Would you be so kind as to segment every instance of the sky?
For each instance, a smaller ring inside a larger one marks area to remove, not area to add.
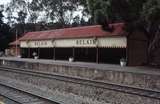
[[[11,0],[0,0],[0,4],[6,4]]]

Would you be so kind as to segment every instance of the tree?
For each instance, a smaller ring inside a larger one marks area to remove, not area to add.
[[[92,19],[94,23],[103,24],[103,20],[104,21],[108,22],[104,24],[111,23],[118,21],[123,21],[128,22],[137,21],[135,20],[140,19],[140,14],[142,11],[143,3],[147,0],[137,0],[139,1],[131,0],[117,0],[119,1],[115,0],[88,0],[89,10],[91,15],[93,19]]]
[[[25,24],[25,20],[27,15],[25,12],[21,11],[20,12],[19,10],[18,15],[17,21],[22,24]]]
[[[2,13],[4,12],[2,11],[0,11],[0,25],[4,24],[3,23],[3,17],[4,17]]]
[[[35,14],[31,9],[31,4],[30,0],[12,0],[7,4],[5,12],[7,13],[8,23],[9,21],[10,25],[15,24],[13,23],[20,22],[20,23],[23,22],[24,24],[26,17],[33,18],[33,14],[35,17],[36,12]],[[23,19],[25,20],[22,20]]]
[[[12,36],[13,36],[10,32],[10,26],[4,23],[3,20],[3,16],[4,18],[3,14],[3,10],[1,11],[0,12],[0,43],[1,41],[0,47],[0,51],[4,51],[5,48],[7,48],[9,43],[13,38]]]
[[[27,16],[30,15],[30,11],[29,6],[30,3],[29,0],[11,0],[10,3],[7,4],[5,12],[7,13],[8,24],[11,26],[12,26],[13,29],[11,29],[17,31],[18,35],[21,34],[23,34],[25,31],[25,24]]]
[[[154,58],[152,56],[154,53],[155,52],[159,50],[160,48],[160,1],[158,0],[150,0],[146,2],[145,2],[143,6],[142,12],[141,19],[143,22],[143,26],[145,30],[148,34],[149,42],[150,43],[149,46],[148,50],[149,54],[149,59],[150,59]],[[152,61],[151,59],[150,61]]]
[[[12,1],[8,4],[6,9],[8,21],[12,26],[13,22],[15,22],[13,23],[19,22],[20,16],[22,17],[23,16],[18,14],[21,13],[22,15],[22,13],[27,15],[27,19],[29,20],[25,20],[29,23],[35,23],[45,21],[45,23],[47,23],[51,22],[61,24],[61,27],[65,27],[73,24],[74,18],[79,16],[79,21],[83,20],[87,20],[83,18],[86,18],[88,15],[87,7],[86,9],[87,4],[85,0],[10,0]],[[82,16],[78,14],[80,13],[81,11],[82,15]],[[17,13],[17,16],[14,14]],[[80,12],[79,13],[75,13],[78,12]],[[17,18],[18,16],[18,20]]]
[[[58,24],[61,24],[61,27],[65,27],[65,25],[71,25],[71,24],[75,17],[77,17],[77,15],[73,12],[78,11],[79,5],[80,7],[80,1],[82,0],[33,0],[31,4],[31,7],[33,11],[44,12],[45,12],[44,15],[46,15],[47,20],[45,21],[50,21],[56,23],[54,22],[58,22]]]

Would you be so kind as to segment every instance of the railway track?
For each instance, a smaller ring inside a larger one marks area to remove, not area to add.
[[[146,89],[136,87],[120,85],[111,83],[104,82],[93,80],[83,78],[67,76],[66,75],[62,75],[53,73],[49,73],[40,71],[35,71],[28,69],[11,68],[11,67],[0,66],[0,70],[16,73],[18,73],[27,75],[31,75],[33,76],[46,78],[53,79],[66,82],[78,84],[89,86],[94,86],[94,87],[106,89],[115,91],[129,94],[136,95],[144,97],[146,97],[154,99],[160,99],[160,91],[156,90]]]
[[[7,86],[3,84],[0,84],[0,93],[2,97],[3,95],[4,99],[6,99],[10,100],[9,102],[15,102],[12,104],[59,104],[52,101],[50,101],[46,99],[39,97],[27,92],[11,87]],[[9,104],[11,103],[7,103]]]

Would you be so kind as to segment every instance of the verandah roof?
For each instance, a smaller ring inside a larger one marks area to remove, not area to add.
[[[59,29],[43,31],[31,32],[26,33],[23,37],[20,38],[20,41],[31,40],[42,40],[55,39],[59,39],[76,38],[84,38],[95,37],[99,37],[116,36],[124,36],[125,34],[124,27],[124,23],[114,23],[116,24],[112,24],[108,25],[114,30],[112,32],[106,31],[103,30],[100,25],[87,26],[79,27],[69,28]]]

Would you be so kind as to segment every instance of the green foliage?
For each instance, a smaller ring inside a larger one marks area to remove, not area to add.
[[[17,21],[20,23],[24,24],[25,22],[25,21],[27,14],[25,12],[21,11],[20,12],[19,10],[18,15]]]
[[[2,13],[4,12],[2,11],[0,11],[0,24],[3,24],[3,17],[4,17]]]
[[[106,21],[113,22],[120,21],[131,22],[136,20],[139,19],[140,15],[142,11],[143,3],[145,3],[146,0],[136,0],[138,1],[132,0],[117,0],[119,1],[115,0],[88,0],[89,10],[95,23],[99,23],[99,20],[103,21],[100,19],[106,19]],[[101,22],[100,23],[101,25]]]
[[[76,17],[74,13],[76,11],[77,11],[78,6],[85,3],[79,2],[82,0],[78,1],[80,0],[33,0],[31,4],[31,10],[38,12],[40,12],[44,11],[47,18],[48,19],[52,21],[50,22],[58,22],[62,25],[66,25],[71,24],[71,23],[74,19],[74,17]]]
[[[157,22],[155,23],[160,24],[160,1],[158,0],[150,0],[148,1],[144,4],[142,13],[142,17],[146,22],[150,23],[154,23]]]
[[[151,55],[160,48],[160,1],[158,0],[148,0],[145,4],[144,2],[142,13],[141,19],[143,20],[145,26],[144,26],[146,30],[148,32],[149,42],[150,40],[149,50],[149,54]]]
[[[3,11],[0,11],[0,43],[1,41],[0,46],[0,51],[4,51],[4,49],[8,47],[8,45],[11,40],[13,35],[12,34],[11,32],[10,34],[10,26],[9,26],[3,22],[3,16],[4,18],[3,13]]]

